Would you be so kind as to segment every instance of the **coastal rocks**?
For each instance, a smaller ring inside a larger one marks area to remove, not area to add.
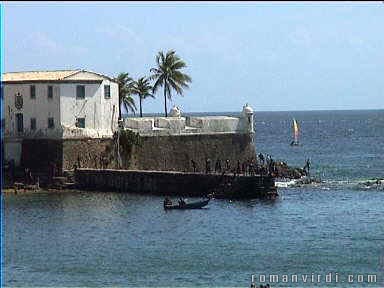
[[[303,176],[307,176],[307,172],[302,168],[294,167],[289,166],[287,163],[283,162],[277,162],[275,163],[277,172],[276,173],[275,177],[279,178],[298,179],[302,178]]]

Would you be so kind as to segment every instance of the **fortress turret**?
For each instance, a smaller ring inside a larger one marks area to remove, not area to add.
[[[253,115],[253,113],[254,113],[252,108],[247,102],[246,105],[243,106],[242,116],[244,119],[244,129],[249,131],[250,133],[254,133]]]
[[[173,106],[170,111],[169,114],[170,117],[181,117],[181,111],[179,107],[175,106]]]

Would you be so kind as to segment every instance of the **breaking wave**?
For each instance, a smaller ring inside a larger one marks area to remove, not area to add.
[[[304,187],[317,188],[321,190],[336,190],[347,189],[363,191],[369,190],[376,191],[384,191],[384,179],[380,178],[361,179],[347,180],[329,180],[309,179],[305,177],[299,179],[277,179],[274,184],[279,188],[293,188]]]

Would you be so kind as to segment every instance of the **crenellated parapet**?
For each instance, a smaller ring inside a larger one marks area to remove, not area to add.
[[[247,103],[244,107],[240,117],[218,116],[190,116],[182,117],[179,109],[174,107],[170,112],[171,117],[138,117],[126,118],[123,120],[122,127],[139,133],[139,134],[144,136],[156,135],[207,134],[230,133],[254,133],[253,122],[253,110]]]

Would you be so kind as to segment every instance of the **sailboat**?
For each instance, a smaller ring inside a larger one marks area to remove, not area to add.
[[[299,126],[296,120],[294,118],[293,120],[293,136],[294,138],[290,145],[293,146],[299,146],[299,140],[298,142],[299,134]]]

